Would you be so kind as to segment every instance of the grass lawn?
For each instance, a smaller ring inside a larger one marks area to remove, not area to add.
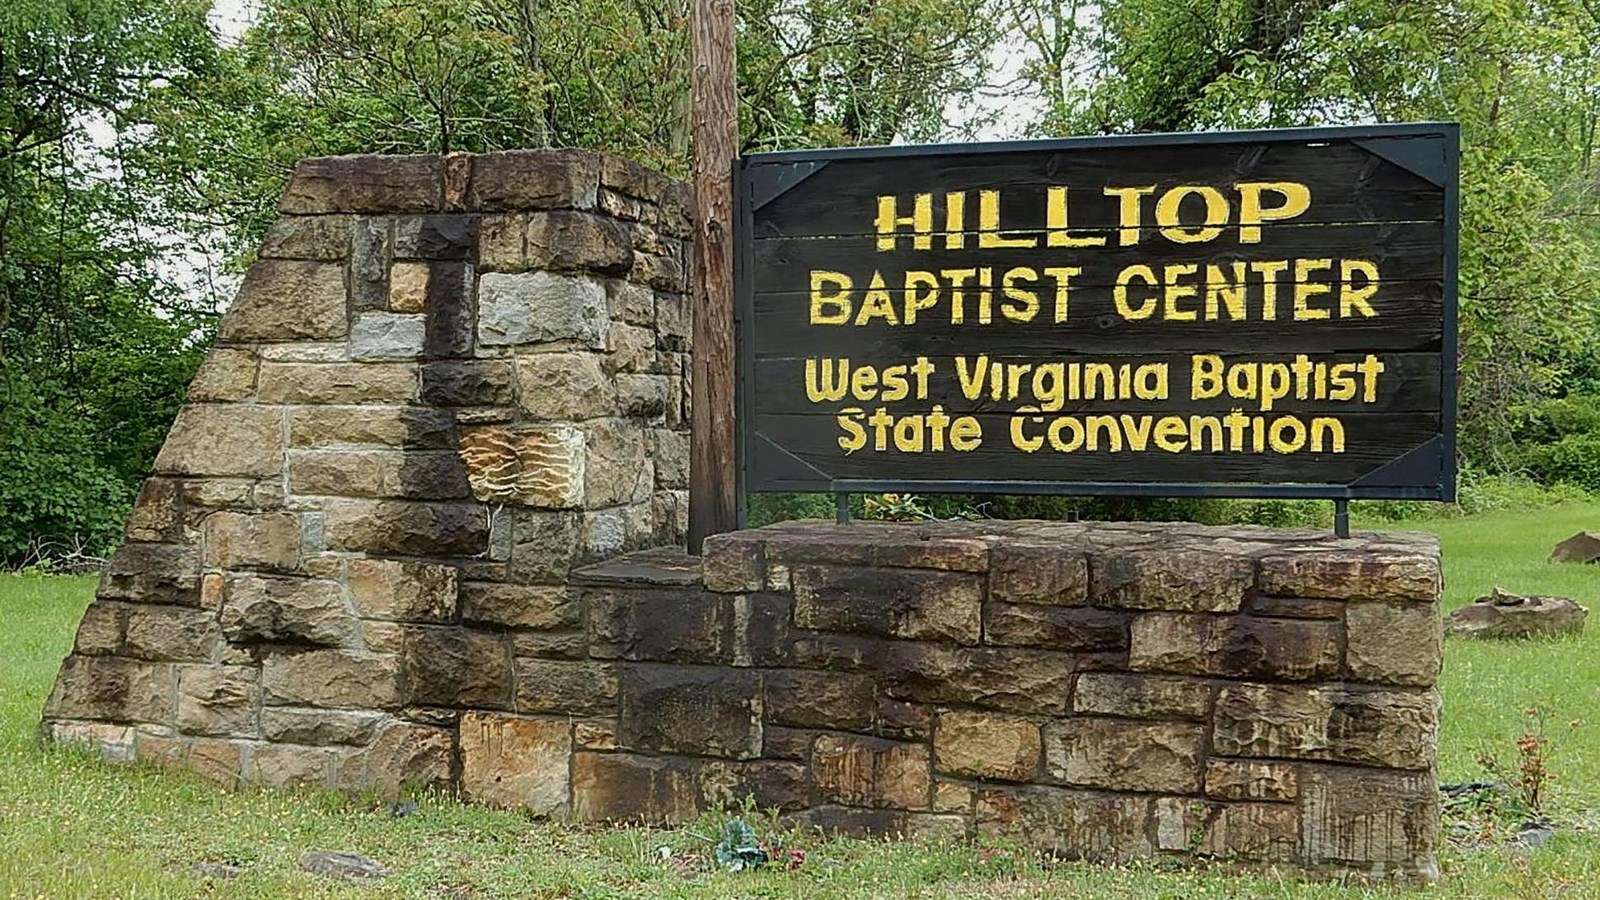
[[[1397,896],[1398,892],[1144,866],[1110,868],[1045,862],[1001,845],[902,843],[784,835],[784,842],[808,853],[802,868],[737,875],[713,872],[695,832],[711,833],[715,816],[692,828],[674,830],[577,828],[465,807],[443,798],[423,798],[418,813],[400,819],[361,799],[314,793],[224,792],[184,778],[98,762],[75,752],[42,750],[32,735],[42,702],[93,588],[93,579],[0,576],[0,897],[594,897],[890,897],[1325,898]],[[1443,856],[1444,881],[1425,895],[1445,897],[1600,897],[1600,622],[1578,639],[1503,644],[1448,642],[1446,651],[1441,776],[1445,782],[1483,778],[1474,756],[1483,749],[1512,760],[1514,739],[1527,728],[1526,707],[1550,708],[1551,768],[1558,773],[1551,809],[1562,831],[1539,849],[1449,849]],[[1600,568],[1544,564],[1551,544],[1581,528],[1600,528],[1600,505],[1419,523],[1444,538],[1447,606],[1453,609],[1498,584],[1516,592],[1566,594],[1592,606],[1600,599]],[[346,885],[297,872],[298,855],[312,849],[360,851],[396,869],[396,875],[373,885]],[[198,861],[227,861],[244,867],[236,881],[210,881],[192,872]],[[663,863],[658,848],[665,846],[689,865]]]

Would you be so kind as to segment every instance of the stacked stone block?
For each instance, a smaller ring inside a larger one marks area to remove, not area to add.
[[[222,783],[302,784],[398,791],[404,783],[450,785],[459,778],[458,727],[464,709],[515,709],[521,669],[585,643],[570,570],[621,552],[682,541],[686,512],[689,312],[684,260],[689,227],[685,186],[624,160],[582,151],[531,151],[477,156],[316,158],[302,163],[161,451],[47,704],[43,731],[58,741],[91,743],[110,756],[190,767]]]
[[[791,523],[707,540],[702,574],[658,556],[626,557],[578,573],[588,648],[570,660],[522,659],[513,710],[474,712],[461,724],[462,788],[476,801],[589,820],[673,821],[749,796],[802,822],[832,829],[918,835],[1015,834],[1052,853],[1098,860],[1174,857],[1412,879],[1437,877],[1438,806],[1434,770],[1441,643],[1438,546],[1430,536],[1368,534],[1340,540],[1317,532],[1191,526],[985,522],[917,525]]]

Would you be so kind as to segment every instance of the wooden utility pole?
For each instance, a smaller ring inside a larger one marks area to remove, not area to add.
[[[691,0],[691,126],[695,220],[693,311],[691,452],[688,551],[699,554],[704,537],[739,527],[735,414],[735,343],[733,313],[732,177],[738,134],[733,0]]]

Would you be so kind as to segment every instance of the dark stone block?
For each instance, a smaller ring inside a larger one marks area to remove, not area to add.
[[[984,606],[984,643],[1006,646],[1026,646],[1065,651],[1087,651],[1124,649],[1128,646],[1128,614],[1087,607],[1066,607],[1036,604],[1014,604],[991,602]]]
[[[426,292],[423,352],[427,358],[456,357],[469,357],[473,355],[476,310],[474,276],[471,266],[458,263],[437,263],[432,266]],[[484,400],[479,403],[486,406],[490,401]]]
[[[593,590],[587,595],[592,640],[591,655],[597,658],[615,658],[643,661],[716,664],[728,662],[731,630],[730,598],[698,590]]]
[[[995,710],[1042,715],[1064,715],[1076,664],[1074,656],[1037,650],[965,648],[913,643],[893,643],[881,662],[888,696],[925,703],[967,704]]]
[[[702,754],[744,759],[754,758],[761,753],[760,686],[758,673],[741,670],[655,666],[635,666],[625,669],[621,677],[621,713],[618,726],[618,740],[623,746],[654,752]]]
[[[516,712],[587,716],[615,715],[617,711],[618,678],[614,665],[587,661],[575,662],[539,659],[518,659],[517,664],[517,685],[515,702]]]
[[[514,403],[511,368],[507,361],[455,361],[426,363],[422,368],[421,385],[422,403],[434,406],[508,406]]]
[[[199,605],[199,586],[200,564],[197,546],[136,542],[128,542],[119,547],[110,562],[97,590],[97,598],[192,606]]]
[[[394,256],[399,259],[464,260],[471,258],[475,252],[479,220],[476,215],[429,215],[400,217],[395,221]]]
[[[568,208],[591,209],[597,201],[600,163],[599,155],[589,151],[540,149],[478,155],[473,160],[471,186],[466,197],[469,207],[484,211]]]
[[[408,702],[415,705],[468,707],[482,709],[509,709],[512,704],[512,672],[508,644],[501,635],[445,627],[407,628],[401,659],[402,675],[408,690]]]
[[[440,208],[443,162],[440,156],[393,156],[364,155],[304,159],[298,164],[280,203],[280,212],[288,214],[309,214],[343,212],[366,213],[395,213],[432,211]]]
[[[888,637],[950,641],[973,645],[980,640],[980,611],[984,590],[981,576],[921,570],[797,565],[792,569],[795,602],[794,619],[796,626],[819,631],[855,632]]]
[[[870,676],[862,674],[805,670],[771,671],[765,675],[766,698],[765,708],[767,721],[781,725],[816,728],[861,731],[871,727],[875,710],[874,684]]]

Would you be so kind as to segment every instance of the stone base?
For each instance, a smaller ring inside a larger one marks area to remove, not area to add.
[[[397,671],[323,649],[267,658],[259,685],[240,668],[88,657],[70,659],[46,726],[57,740],[95,742],[109,755],[187,764],[223,781],[395,788],[402,780],[457,785],[470,801],[587,821],[677,822],[746,798],[826,830],[911,835],[1013,835],[1062,857],[1115,861],[1166,856],[1410,880],[1437,878],[1438,804],[1435,773],[1440,645],[1438,546],[1428,535],[1369,534],[1341,540],[1317,532],[1169,525],[974,522],[922,525],[792,523],[708,539],[703,562],[667,550],[631,554],[576,572],[560,593],[504,586],[461,603],[529,626],[489,630],[444,622],[403,636]],[[174,721],[175,727],[81,720]]]

